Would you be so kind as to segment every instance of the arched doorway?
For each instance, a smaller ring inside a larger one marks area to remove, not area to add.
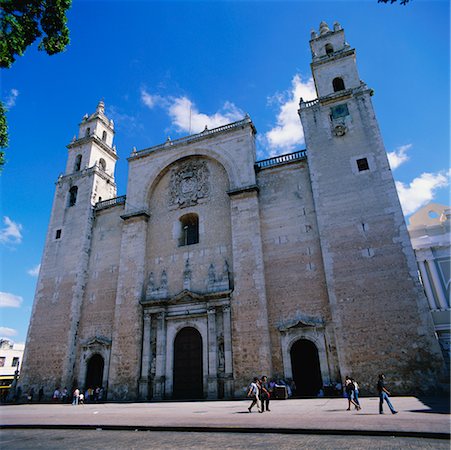
[[[203,374],[202,359],[202,338],[199,332],[195,328],[187,327],[179,331],[175,338],[174,349],[173,398],[182,399],[194,399],[203,398],[203,383],[202,378]]]
[[[86,388],[92,387],[93,388],[98,387],[102,387],[103,383],[104,361],[103,357],[99,354],[94,354],[89,360],[87,365],[87,369],[85,387]]]
[[[322,387],[322,380],[317,346],[312,342],[306,339],[300,339],[292,345],[290,353],[291,358],[292,372],[293,379],[296,385],[296,392],[293,394],[298,397],[316,397],[319,391]]]

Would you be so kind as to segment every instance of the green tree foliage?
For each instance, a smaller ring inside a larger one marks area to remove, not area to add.
[[[6,118],[5,109],[3,104],[0,100],[0,168],[4,165],[4,151],[2,150],[1,149],[6,148],[8,145],[8,130]]]
[[[38,48],[50,55],[63,51],[69,43],[69,31],[66,25],[67,21],[66,13],[71,5],[71,0],[0,0],[0,68],[10,68],[15,61],[17,56],[22,56],[28,46],[41,37]],[[0,149],[8,147],[8,136],[5,105],[0,101]],[[0,167],[4,165],[4,152],[1,150]]]

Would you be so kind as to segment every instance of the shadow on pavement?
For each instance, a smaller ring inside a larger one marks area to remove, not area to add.
[[[427,407],[423,409],[419,409],[409,410],[409,412],[423,413],[446,414],[450,414],[450,399],[445,397],[418,397],[418,399]]]

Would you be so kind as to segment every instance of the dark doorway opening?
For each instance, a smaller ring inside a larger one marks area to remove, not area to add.
[[[203,398],[202,349],[202,338],[199,332],[195,328],[187,327],[179,331],[175,339],[174,346],[174,362],[173,385],[173,397],[179,399],[199,399]]]
[[[91,387],[95,389],[97,387],[102,387],[103,382],[104,364],[104,360],[102,356],[98,354],[94,354],[88,361],[86,378],[85,389]]]
[[[294,396],[299,397],[316,397],[319,391],[322,387],[322,380],[319,360],[318,349],[314,343],[305,339],[300,339],[294,343],[290,351],[293,379],[296,385],[296,391],[294,392]]]

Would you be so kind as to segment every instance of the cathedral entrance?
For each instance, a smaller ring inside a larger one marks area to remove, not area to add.
[[[179,399],[196,399],[203,398],[203,383],[202,379],[203,375],[202,358],[202,338],[199,332],[195,328],[187,327],[179,331],[175,339],[174,346],[174,357],[173,390],[173,397]]]
[[[296,392],[293,394],[297,397],[316,397],[319,391],[322,387],[322,379],[320,369],[320,365],[317,346],[314,343],[306,339],[300,339],[292,345],[290,353],[292,369],[292,376],[296,386]]]
[[[86,377],[85,388],[93,387],[92,388],[98,387],[102,387],[103,383],[104,364],[104,360],[102,356],[98,354],[94,354],[88,361]]]

